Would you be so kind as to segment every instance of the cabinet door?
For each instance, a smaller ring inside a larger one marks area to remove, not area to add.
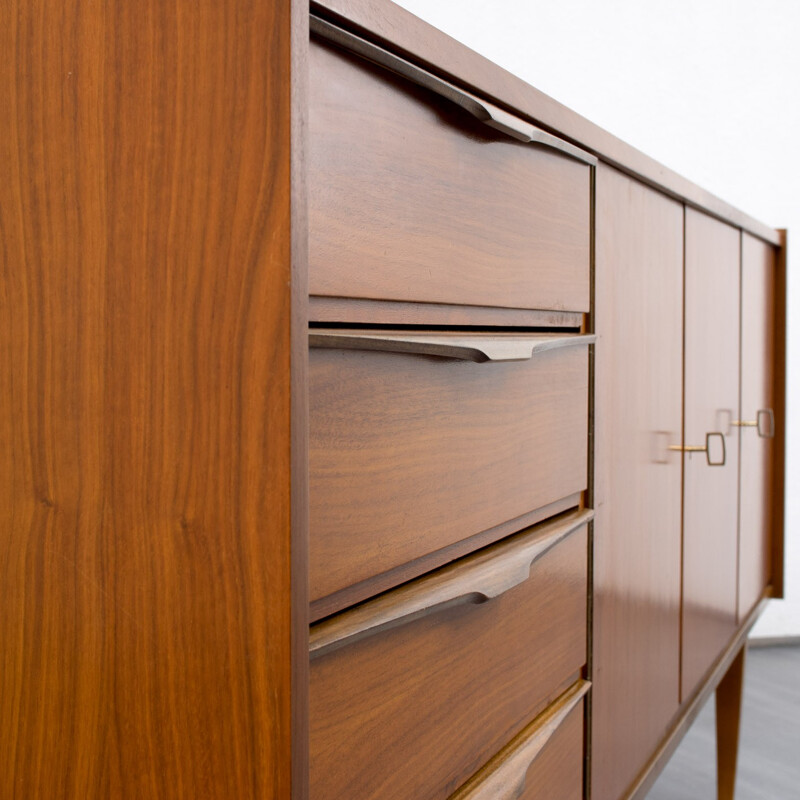
[[[722,433],[727,457],[723,466],[710,466],[705,452],[684,452],[683,604],[682,699],[688,698],[735,631],[737,614],[737,511],[739,429],[732,424],[738,418],[739,378],[739,297],[740,231],[689,208],[686,212],[685,266],[684,445],[704,446],[708,433]],[[712,438],[714,460],[720,460],[719,437]]]
[[[770,580],[772,524],[771,491],[775,426],[774,379],[774,328],[776,252],[771,246],[747,234],[743,234],[742,247],[741,358],[741,424],[739,591],[738,611],[739,621],[743,620],[757,603]]]
[[[596,262],[595,449],[595,503],[592,726],[592,797],[596,800],[616,800],[624,793],[661,740],[679,704],[679,686],[681,531],[681,456],[667,447],[680,442],[682,403],[683,206],[601,164],[597,178]]]

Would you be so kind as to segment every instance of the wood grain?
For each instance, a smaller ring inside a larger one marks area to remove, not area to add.
[[[475,363],[528,361],[542,353],[567,347],[584,347],[596,342],[593,334],[505,332],[493,331],[484,333],[443,331],[398,330],[392,331],[383,330],[367,331],[356,329],[324,329],[314,328],[309,333],[309,343],[311,347],[348,350],[404,353],[470,361]]]
[[[716,689],[717,780],[718,800],[734,800],[741,714],[746,648],[744,643]]]
[[[311,661],[311,797],[315,800],[400,800],[431,800],[448,796],[577,679],[586,659],[587,542],[585,525],[550,550],[533,565],[529,579],[504,594],[479,605],[458,605],[325,654]]]
[[[704,444],[707,431],[720,431],[726,435],[727,463],[722,467],[709,467],[704,454],[684,454],[683,602],[681,699],[688,698],[736,630],[738,569],[738,429],[729,424],[738,418],[739,386],[739,296],[740,231],[687,208],[685,255],[685,331],[684,384],[685,390],[684,445]]]
[[[546,352],[527,362],[482,364],[427,356],[312,348],[310,356],[310,566],[311,598],[316,600],[585,489],[586,484],[588,397],[588,355],[586,346]]]
[[[308,561],[309,506],[308,485],[308,353],[307,339],[309,326],[308,267],[307,139],[308,133],[308,6],[305,0],[291,0],[290,101],[291,105],[290,158],[291,198],[290,235],[291,239],[290,296],[290,430],[291,434],[290,555],[291,675],[290,701],[291,705],[291,800],[307,800],[309,789],[309,663],[306,657],[310,619]],[[274,606],[287,601],[274,591],[268,594],[268,602]],[[270,491],[265,480],[264,491]],[[273,658],[268,649],[266,657]]]
[[[777,255],[775,279],[775,303],[772,323],[775,349],[773,401],[775,414],[776,436],[774,443],[773,479],[771,492],[772,538],[771,597],[784,598],[785,566],[785,509],[786,437],[787,418],[786,409],[787,377],[787,257],[788,235],[786,230],[780,230],[781,245]]]
[[[437,73],[455,84],[475,93],[595,154],[607,163],[672,197],[746,230],[772,244],[780,244],[778,232],[719,199],[566,107],[397,5],[387,0],[377,3],[372,0],[314,0],[311,5],[313,11]]]
[[[555,152],[520,143],[484,125],[453,103],[354,56],[312,38],[310,71],[309,230],[309,278],[311,295],[588,312],[589,306],[589,249],[590,167]]]
[[[309,650],[312,659],[365,638],[412,622],[421,617],[442,612],[459,604],[481,604],[502,595],[529,579],[532,565],[579,527],[585,526],[593,517],[593,512],[584,510],[560,517],[481,550],[443,568],[374,598],[314,626],[311,631]]]
[[[589,682],[581,680],[574,685],[513,740],[482,769],[452,796],[450,800],[540,800],[580,800],[583,796],[583,726],[584,698],[590,687]]]
[[[592,797],[596,800],[617,800],[646,762],[679,706],[681,456],[667,451],[667,445],[680,442],[682,418],[682,354],[683,212],[680,205],[603,165],[597,175],[595,358],[595,454],[594,621],[592,682]]]
[[[310,622],[316,622],[407,582],[500,540],[504,537],[569,511],[584,507],[584,495],[579,492],[500,524],[380,574],[360,583],[310,603]]]
[[[534,761],[527,773],[523,790],[516,800],[582,800],[584,796],[586,761],[585,736],[585,708],[587,701],[585,699],[572,709]]]
[[[684,700],[680,712],[673,720],[667,734],[654,751],[645,767],[623,796],[627,800],[645,800],[649,791],[675,751],[686,733],[731,666],[740,650],[745,644],[752,628],[766,606],[767,600],[765,596],[742,623],[715,662],[704,683],[696,688],[694,694]]]
[[[312,35],[325,40],[345,50],[394,73],[415,84],[431,91],[455,104],[486,125],[524,143],[547,147],[567,155],[591,166],[596,166],[597,160],[594,156],[498,107],[482,98],[472,94],[444,80],[439,76],[402,57],[395,53],[382,47],[316,15],[311,15],[310,22]]]
[[[756,420],[759,409],[774,409],[775,348],[772,321],[775,311],[776,251],[770,246],[744,233],[742,239],[741,340],[741,420]],[[743,619],[760,598],[771,579],[772,561],[773,516],[772,499],[775,439],[762,438],[755,427],[742,427],[740,433],[739,552],[739,581],[738,618]]]
[[[309,303],[309,315],[312,322],[329,323],[388,325],[440,325],[452,327],[511,327],[581,329],[584,321],[584,315],[580,313],[493,308],[477,306],[463,306],[443,304],[378,301],[341,298],[311,297]]]
[[[299,2],[44,2],[4,2],[0,25],[0,313],[0,568],[3,588],[0,623],[0,796],[6,798],[289,798],[293,702],[301,692],[292,679],[292,557],[290,336],[292,265],[291,194],[292,116],[289,80],[293,17],[304,18]]]

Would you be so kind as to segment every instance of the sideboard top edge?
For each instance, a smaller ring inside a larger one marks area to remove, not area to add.
[[[476,93],[587,150],[602,161],[673,198],[743,230],[775,246],[782,245],[779,232],[719,198],[588,120],[473,50],[403,8],[388,0],[311,0],[312,12],[403,56],[463,87]]]

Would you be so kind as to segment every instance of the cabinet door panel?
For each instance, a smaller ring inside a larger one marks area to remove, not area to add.
[[[741,419],[746,422],[758,421],[759,411],[774,413],[773,369],[774,359],[774,336],[772,320],[775,302],[776,252],[771,246],[745,233],[742,242],[742,260]],[[738,617],[744,619],[761,596],[770,579],[771,567],[771,493],[774,439],[764,437],[770,414],[762,413],[760,429],[749,425],[741,427],[739,583]]]
[[[682,383],[683,206],[602,165],[597,178],[596,333],[595,529],[592,748],[592,797],[596,800],[617,800],[644,766],[679,706],[681,456],[666,448],[681,441]]]
[[[685,395],[684,444],[691,446],[704,445],[708,432],[721,432],[725,435],[726,461],[725,466],[708,466],[705,452],[684,453],[683,608],[682,699],[687,698],[735,632],[737,608],[737,547],[738,429],[732,424],[738,417],[739,371],[739,293],[740,231],[689,208],[686,212],[685,274]]]

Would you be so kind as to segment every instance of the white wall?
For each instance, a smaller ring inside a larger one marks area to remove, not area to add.
[[[800,400],[800,376],[796,367],[800,332],[795,313],[800,306],[800,282],[793,273],[800,261],[800,2],[793,0],[561,0],[399,0],[404,7],[694,182],[771,226],[789,228],[789,334],[787,508],[787,600],[772,603],[754,633],[761,636],[800,636],[800,497],[797,491],[800,466],[800,426],[794,423]]]

